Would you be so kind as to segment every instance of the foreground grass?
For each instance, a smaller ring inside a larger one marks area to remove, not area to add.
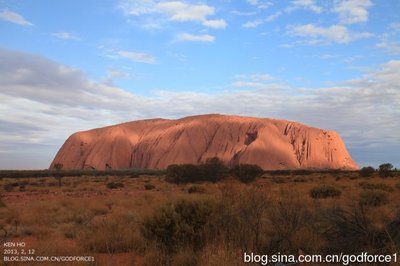
[[[241,265],[243,252],[258,252],[262,254],[282,253],[295,254],[300,249],[309,254],[317,254],[341,252],[354,253],[371,250],[384,254],[398,252],[400,237],[400,201],[399,178],[360,178],[357,172],[299,173],[267,173],[248,185],[229,178],[217,183],[203,183],[179,185],[167,183],[162,175],[93,176],[63,177],[61,187],[57,179],[51,177],[33,178],[1,178],[0,183],[0,241],[23,241],[38,254],[49,256],[62,255],[94,255],[97,265]],[[326,188],[332,187],[341,193],[326,193]],[[313,197],[312,191],[322,193],[323,197]]]

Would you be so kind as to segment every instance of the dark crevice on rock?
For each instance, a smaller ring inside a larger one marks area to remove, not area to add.
[[[246,145],[249,145],[257,139],[258,135],[258,131],[254,131],[252,132],[248,132],[247,131],[245,140],[244,144]]]

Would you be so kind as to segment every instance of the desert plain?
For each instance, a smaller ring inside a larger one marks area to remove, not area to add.
[[[400,227],[400,176],[398,172],[389,177],[382,177],[376,171],[365,177],[358,171],[266,171],[250,182],[242,182],[228,174],[216,182],[201,181],[175,184],[168,179],[165,173],[93,176],[85,175],[80,176],[20,178],[4,177],[0,178],[0,242],[24,242],[27,249],[34,249],[36,255],[47,256],[94,256],[95,263],[73,263],[73,265],[243,265],[243,252],[298,254],[298,250],[311,254],[321,254],[343,252],[354,254],[365,251],[381,254],[391,254],[399,251]],[[34,263],[2,262],[6,265],[55,265],[49,262]]]

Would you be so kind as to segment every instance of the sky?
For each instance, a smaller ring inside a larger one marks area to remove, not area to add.
[[[0,169],[44,169],[49,166],[56,153],[68,136],[75,132],[134,120],[152,118],[179,118],[191,115],[211,113],[263,117],[291,120],[320,128],[334,130],[340,134],[354,160],[361,166],[374,165],[389,162],[400,169],[400,0],[294,0],[290,1],[244,0],[185,1],[159,0],[72,1],[66,0],[0,0]]]

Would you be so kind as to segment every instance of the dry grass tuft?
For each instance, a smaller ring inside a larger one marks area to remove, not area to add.
[[[362,191],[360,194],[360,199],[359,201],[361,205],[373,207],[378,207],[386,204],[389,202],[388,195],[386,192],[380,191],[372,190],[370,191]]]

